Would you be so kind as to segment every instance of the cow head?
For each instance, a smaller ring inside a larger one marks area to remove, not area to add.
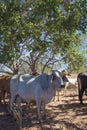
[[[52,70],[52,80],[53,86],[54,84],[57,88],[62,87],[64,87],[65,86],[63,81],[62,78],[61,72],[60,72],[56,70]]]

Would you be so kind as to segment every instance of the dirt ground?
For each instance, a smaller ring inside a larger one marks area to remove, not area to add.
[[[83,97],[84,105],[79,104],[79,102],[77,94],[77,88],[75,86],[71,86],[70,89],[67,90],[65,94],[65,91],[61,91],[59,94],[59,101],[57,101],[57,95],[55,101],[51,101],[46,107],[46,119],[41,123],[43,124],[39,124],[37,119],[36,112],[36,107],[33,107],[29,110],[26,109],[26,105],[23,105],[24,114],[23,119],[23,127],[19,129],[22,130],[87,130],[87,96],[85,96],[85,93]],[[7,112],[8,104],[6,105],[0,104],[0,130],[19,130],[18,124],[14,117]]]

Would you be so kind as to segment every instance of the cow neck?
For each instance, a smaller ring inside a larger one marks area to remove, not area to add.
[[[56,90],[56,85],[53,84],[53,81],[48,88],[48,90],[47,88],[48,93],[53,93],[54,94]]]

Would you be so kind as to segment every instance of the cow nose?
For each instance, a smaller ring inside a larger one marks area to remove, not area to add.
[[[63,88],[66,86],[63,84],[60,86]]]

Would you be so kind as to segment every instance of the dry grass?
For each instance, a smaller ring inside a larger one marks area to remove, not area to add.
[[[42,124],[39,124],[37,120],[36,112],[36,108],[35,106],[29,110],[27,108],[26,110],[26,105],[23,105],[24,114],[23,121],[23,128],[20,129],[23,130],[87,130],[87,98],[84,94],[83,101],[84,99],[84,105],[79,104],[79,102],[77,94],[77,88],[75,86],[71,86],[70,89],[68,89],[65,96],[63,95],[63,91],[60,92],[59,97],[59,101],[54,101],[56,102],[51,101],[46,107],[46,113],[47,115],[46,120],[43,121]],[[0,104],[0,130],[19,130],[18,125],[14,118],[10,115],[8,113],[4,105]]]

